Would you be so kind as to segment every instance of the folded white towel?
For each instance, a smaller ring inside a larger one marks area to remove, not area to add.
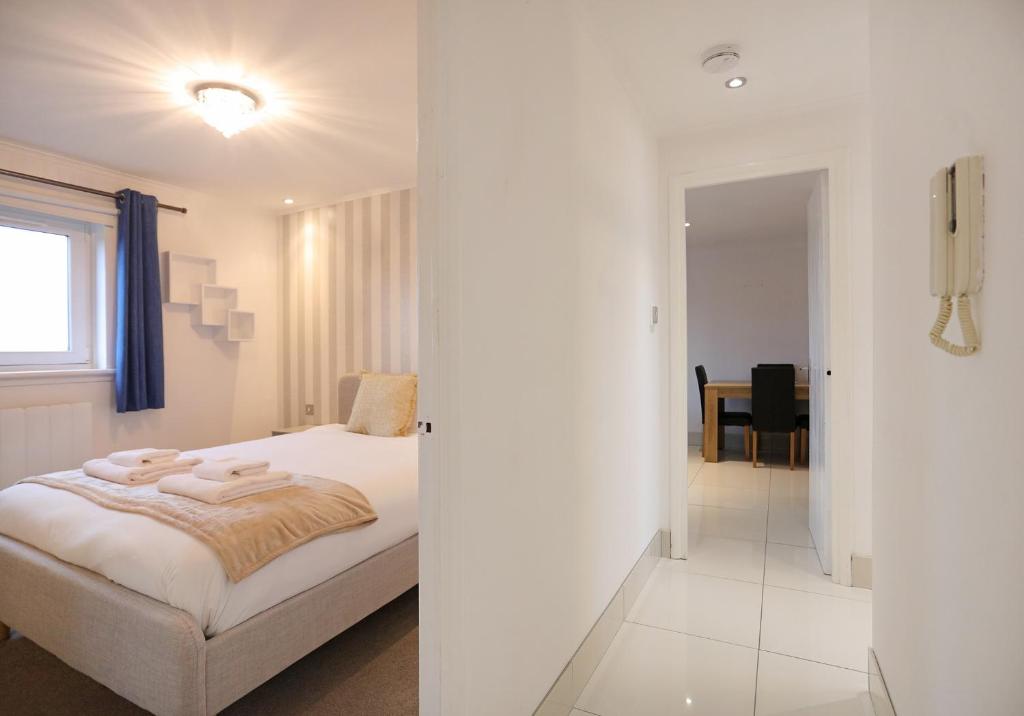
[[[174,461],[135,467],[127,467],[115,464],[106,459],[95,459],[87,461],[82,468],[86,475],[122,484],[138,484],[151,482],[167,475],[191,472],[192,468],[202,460],[198,458],[185,458]]]
[[[217,481],[230,481],[241,477],[266,473],[269,467],[269,462],[262,460],[249,460],[233,457],[229,457],[211,460],[207,460],[194,468],[193,473],[196,477]]]
[[[107,456],[107,460],[116,465],[127,467],[136,467],[159,463],[172,462],[178,458],[180,451],[175,449],[164,449],[142,448],[141,449],[129,450],[114,452]]]
[[[190,474],[162,477],[156,486],[160,492],[178,495],[211,504],[218,504],[276,489],[286,487],[292,484],[290,472],[277,471],[252,476],[242,477],[226,482],[203,479]]]

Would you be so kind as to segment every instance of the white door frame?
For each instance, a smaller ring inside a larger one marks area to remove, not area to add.
[[[670,478],[671,557],[685,559],[687,554],[687,387],[690,381],[687,358],[685,195],[687,189],[767,177],[823,170],[828,172],[830,320],[831,325],[830,354],[831,385],[830,440],[833,582],[851,585],[851,560],[854,531],[854,476],[850,468],[849,441],[841,438],[851,434],[852,410],[852,304],[850,298],[850,268],[847,248],[850,236],[849,160],[845,151],[837,150],[766,161],[670,175],[668,188],[669,220],[669,370],[670,416],[669,456]]]

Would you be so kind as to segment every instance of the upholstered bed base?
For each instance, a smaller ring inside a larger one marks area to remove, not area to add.
[[[114,583],[97,574],[62,561],[22,543],[0,535],[0,620],[75,668],[143,708],[162,716],[213,715],[313,650],[417,584],[418,536],[408,539],[317,586],[279,604],[208,640],[191,615]]]

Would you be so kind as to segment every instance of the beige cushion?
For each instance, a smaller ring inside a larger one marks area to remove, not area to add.
[[[402,436],[409,432],[415,417],[417,388],[417,375],[397,375],[365,373],[362,377],[347,425],[348,431],[386,437]]]

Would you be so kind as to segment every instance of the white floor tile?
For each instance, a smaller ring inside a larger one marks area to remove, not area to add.
[[[763,577],[765,546],[763,542],[708,536],[701,534],[688,534],[688,557],[684,561],[688,572],[751,582],[761,584]],[[763,519],[764,513],[756,512]]]
[[[699,452],[699,448],[691,447],[689,450],[687,458],[687,469],[688,483],[693,481],[696,477],[698,473],[702,468],[704,464],[703,458]]]
[[[790,471],[790,464],[788,446],[784,450],[774,452],[769,455],[765,455],[759,451],[759,465],[763,464],[774,469]],[[803,469],[807,469],[808,465],[800,462],[799,450],[795,457],[795,461],[793,467],[793,471],[797,471]]]
[[[801,469],[793,471],[783,468],[772,467],[771,472],[770,507],[801,507],[806,508],[809,503],[809,478],[807,470]]]
[[[587,712],[604,716],[733,716],[753,713],[757,650],[626,622],[622,627],[604,659],[578,701],[577,707]]]
[[[866,675],[871,626],[871,591],[834,585],[821,571],[808,526],[808,470],[803,465],[790,472],[786,450],[763,453],[768,466],[756,469],[734,452],[722,452],[722,462],[706,464],[695,447],[688,451],[688,560],[659,560],[610,648],[586,686],[571,716],[643,716],[647,714],[752,714],[755,694],[757,716],[863,716],[870,714]]]
[[[692,574],[688,572],[684,561],[663,559],[654,572],[627,618],[629,621],[756,648],[758,644],[761,610],[761,585],[733,580]]]
[[[766,538],[766,514],[760,510],[749,510],[689,505],[688,510],[688,530],[691,541],[695,536],[708,537],[721,537],[764,542]]]
[[[809,528],[809,519],[807,507],[777,507],[769,509],[767,528],[767,538],[768,542],[785,544],[804,547],[813,547],[813,542]]]
[[[689,504],[738,509],[747,509],[766,510],[768,506],[768,499],[769,493],[767,489],[745,488],[731,487],[700,481],[707,466],[704,467],[688,490],[688,500]]]
[[[809,496],[806,495],[802,496],[789,493],[772,492],[769,498],[769,508],[773,510],[779,509],[784,510],[791,510],[795,513],[800,513],[806,515],[809,511]]]
[[[837,666],[866,671],[871,632],[871,603],[767,586],[764,590],[762,613],[761,649]]]
[[[702,468],[696,479],[696,484],[713,485],[725,487],[757,490],[767,492],[770,486],[770,470],[752,468],[750,462],[719,462],[717,463],[706,463]]]
[[[864,716],[871,713],[867,693],[867,676],[862,673],[761,651],[758,668],[756,716]]]
[[[767,550],[765,572],[765,584],[827,595],[864,601],[871,601],[871,590],[848,587],[834,583],[831,577],[823,574],[816,551],[812,548],[799,547],[777,544],[767,544]]]
[[[799,453],[795,464],[791,470],[789,464],[788,452],[779,459],[772,462],[770,466],[774,477],[782,474],[789,475],[797,478],[802,474],[805,481],[809,472],[809,465],[799,462]]]

